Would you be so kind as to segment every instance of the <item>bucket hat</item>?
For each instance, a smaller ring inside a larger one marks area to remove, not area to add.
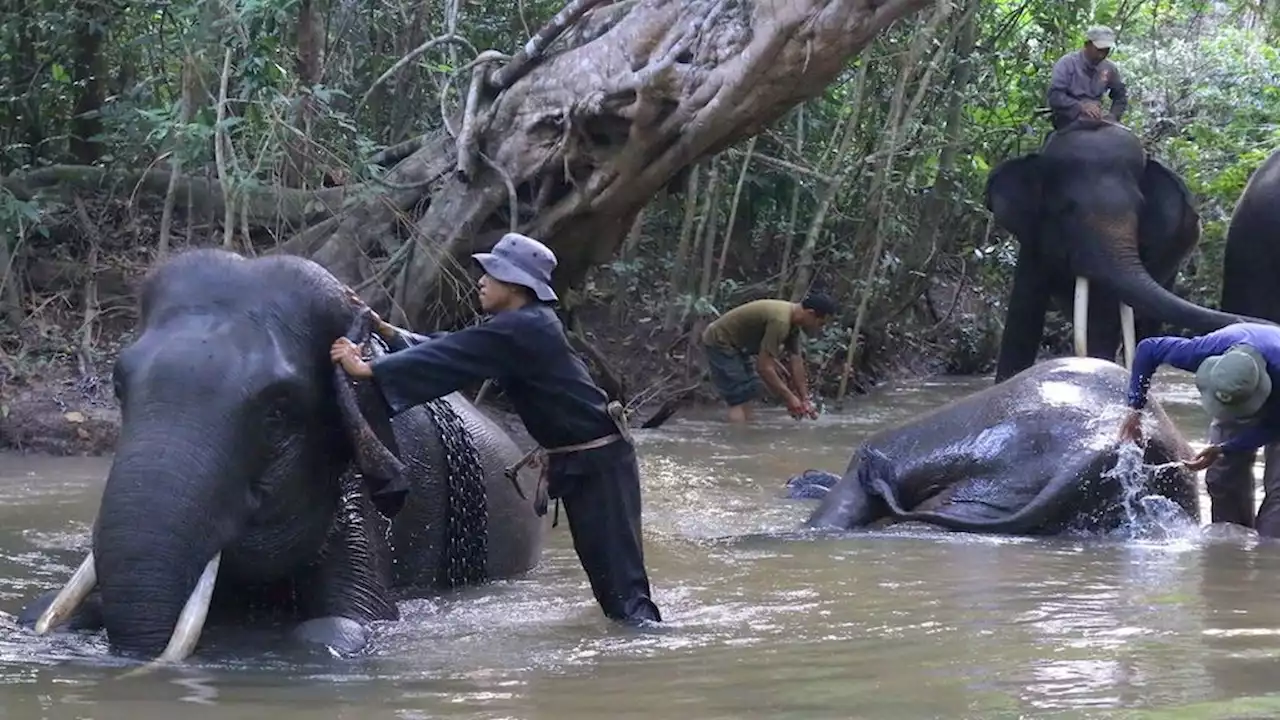
[[[1272,383],[1262,356],[1252,347],[1242,344],[1234,346],[1221,355],[1209,357],[1201,363],[1196,372],[1196,385],[1201,394],[1201,402],[1206,411],[1217,420],[1243,420],[1255,415],[1267,400],[1271,391]]]
[[[506,233],[488,253],[476,253],[472,255],[488,275],[499,281],[519,285],[531,289],[538,299],[545,302],[557,300],[557,296],[551,287],[551,275],[557,264],[555,254],[542,243],[524,235],[516,233]]]

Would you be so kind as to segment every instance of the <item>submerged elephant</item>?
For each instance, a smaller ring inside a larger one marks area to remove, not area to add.
[[[856,453],[839,482],[829,491],[807,521],[809,527],[845,530],[903,521],[922,521],[955,531],[1044,536],[1069,531],[1100,532],[1120,526],[1127,516],[1123,483],[1108,472],[1118,464],[1117,430],[1126,408],[1127,371],[1112,362],[1089,358],[1062,358],[1040,363],[1012,378],[872,436]],[[1195,475],[1179,464],[1142,470],[1144,485],[1135,496],[1160,495],[1198,522],[1199,510]],[[1191,449],[1155,399],[1149,402],[1143,463],[1158,465],[1191,458]]]
[[[351,380],[328,359],[331,342],[344,333],[358,343],[368,335],[369,317],[353,308],[342,285],[319,265],[299,257],[279,256],[250,260],[228,252],[202,249],[180,255],[150,274],[141,291],[139,334],[116,360],[112,379],[123,416],[120,437],[92,533],[92,552],[55,601],[47,595],[23,612],[39,633],[68,621],[73,628],[104,626],[114,652],[179,660],[195,648],[207,611],[210,623],[266,619],[299,622],[294,636],[349,652],[364,646],[369,622],[398,618],[396,599],[523,573],[538,563],[545,527],[503,473],[520,451],[506,434],[457,393],[391,419],[376,390]]]
[[[1179,267],[1198,241],[1201,221],[1183,181],[1158,161],[1147,156],[1139,138],[1124,127],[1098,120],[1080,120],[1054,133],[1040,151],[1003,162],[988,175],[985,200],[997,223],[1018,238],[1020,249],[997,364],[997,383],[1033,365],[1043,335],[1044,319],[1051,297],[1067,306],[1074,292],[1073,328],[1076,354],[1113,360],[1123,332],[1127,366],[1137,339],[1155,332],[1161,322],[1203,334],[1235,322],[1256,320],[1200,307],[1171,292]],[[1134,312],[1142,323],[1134,327]]]

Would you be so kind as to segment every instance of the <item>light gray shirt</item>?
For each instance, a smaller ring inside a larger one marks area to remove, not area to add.
[[[1083,100],[1097,102],[1100,107],[1103,94],[1110,90],[1111,108],[1108,115],[1118,123],[1127,109],[1127,89],[1115,64],[1105,58],[1096,65],[1089,63],[1082,49],[1063,56],[1054,66],[1048,93],[1048,104],[1052,110],[1055,127],[1060,127],[1078,118],[1081,111],[1080,104]]]

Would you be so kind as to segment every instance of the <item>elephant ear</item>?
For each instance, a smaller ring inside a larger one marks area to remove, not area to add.
[[[334,365],[336,392],[343,428],[354,450],[355,461],[370,492],[372,501],[379,512],[388,518],[394,517],[402,508],[409,492],[409,486],[404,465],[400,459],[391,421],[391,412],[379,390],[368,381],[358,381],[350,377],[341,366]],[[368,344],[373,353],[380,354],[376,336],[372,336],[372,320],[370,311],[366,308],[356,316],[345,337],[357,345]]]
[[[1000,163],[989,175],[985,195],[986,206],[993,213],[996,223],[1020,239],[1032,237],[1041,209],[1041,181],[1039,169],[1039,154],[1033,153]]]
[[[1200,219],[1192,194],[1180,177],[1155,159],[1148,157],[1140,183],[1140,187],[1144,200],[1140,222],[1141,234],[1145,245],[1163,246],[1176,245],[1180,255],[1190,251],[1198,240]]]

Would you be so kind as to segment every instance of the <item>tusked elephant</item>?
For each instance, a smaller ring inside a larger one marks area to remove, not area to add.
[[[1171,292],[1180,266],[1198,241],[1201,223],[1188,189],[1177,175],[1146,154],[1139,138],[1123,126],[1099,120],[1082,119],[1054,133],[1040,150],[999,164],[988,176],[985,201],[997,224],[1018,238],[1019,252],[997,363],[997,384],[1034,364],[1043,333],[1044,319],[1051,297],[1067,306],[1074,293],[1073,332],[1076,355],[1114,359],[1123,333],[1126,367],[1131,364],[1134,343],[1143,336],[1153,334],[1161,322],[1196,332],[1210,332],[1235,322],[1258,320],[1200,307]],[[1135,311],[1141,326],[1133,326]]]
[[[856,452],[840,480],[824,496],[805,524],[809,527],[844,531],[916,520],[956,531],[1013,535],[1051,535],[1066,532],[1101,533],[1123,526],[1130,510],[1154,513],[1171,511],[1199,522],[1196,476],[1177,463],[1194,454],[1156,400],[1151,400],[1143,463],[1166,466],[1142,469],[1142,488],[1131,488],[1141,507],[1126,506],[1127,491],[1118,477],[1110,477],[1119,457],[1118,429],[1126,407],[1127,371],[1110,361],[1071,357],[1042,362],[1012,378],[873,435]],[[1140,500],[1151,495],[1165,498],[1169,502]]]
[[[178,255],[152,272],[141,287],[139,333],[117,358],[112,376],[122,415],[121,432],[92,532],[92,552],[55,600],[46,594],[21,615],[41,633],[53,627],[104,627],[113,653],[178,661],[193,651],[205,623],[296,622],[294,637],[350,654],[364,647],[372,621],[398,619],[396,600],[517,575],[535,567],[540,557],[546,526],[503,472],[521,454],[511,438],[458,393],[398,415],[393,422],[375,389],[353,381],[329,360],[330,344],[343,333],[358,343],[369,336],[369,315],[354,309],[341,283],[316,263],[292,255],[248,259],[223,250],[197,250]],[[371,340],[372,355],[383,350]]]

